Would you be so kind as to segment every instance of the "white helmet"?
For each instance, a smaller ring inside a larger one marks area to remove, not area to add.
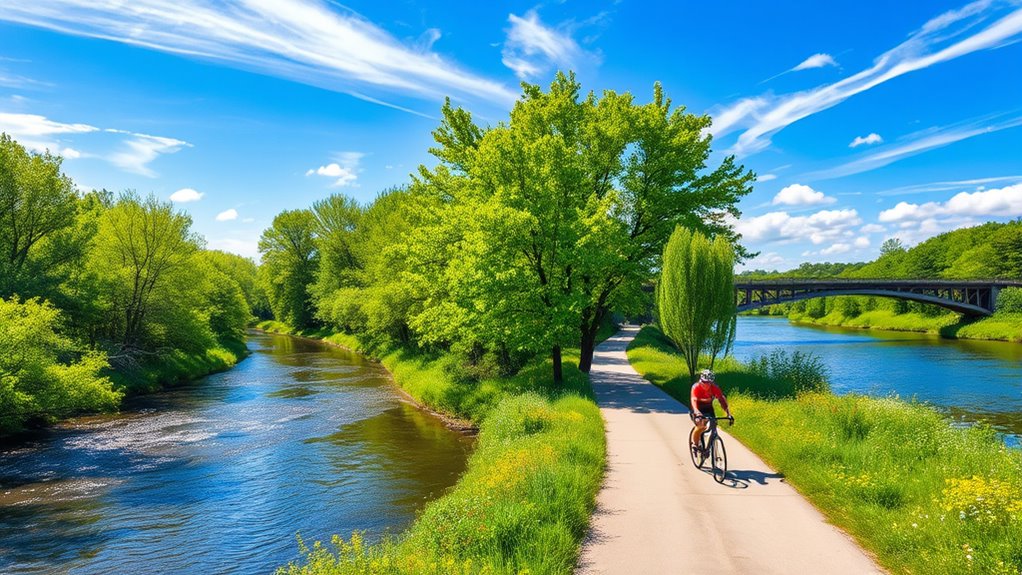
[[[700,381],[715,382],[715,376],[713,371],[709,369],[705,369],[700,372]]]

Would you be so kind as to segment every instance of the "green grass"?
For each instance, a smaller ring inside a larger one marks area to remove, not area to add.
[[[1022,314],[999,314],[960,326],[954,332],[955,337],[966,339],[974,339],[995,340],[1015,342],[1022,342]]]
[[[151,393],[163,388],[182,384],[210,374],[227,370],[249,354],[244,342],[233,343],[212,348],[200,353],[189,353],[178,350],[163,354],[153,361],[142,363],[130,369],[111,370],[110,376],[116,387],[130,395],[137,394]]]
[[[997,313],[994,316],[972,321],[963,319],[958,314],[952,313],[931,316],[913,312],[909,313],[897,314],[890,310],[883,309],[868,311],[853,317],[847,317],[836,309],[821,318],[816,318],[792,311],[787,315],[790,321],[797,323],[870,329],[938,334],[945,338],[960,339],[993,340],[1022,342],[1022,314]]]
[[[460,376],[453,357],[423,355],[407,349],[371,350],[408,394],[431,409],[474,422],[479,428],[478,442],[465,473],[448,493],[428,504],[407,532],[370,545],[358,533],[303,548],[303,560],[281,569],[280,573],[308,575],[370,573],[420,573],[565,574],[572,573],[602,479],[605,456],[604,426],[586,375],[577,370],[575,357],[564,357],[564,385],[553,386],[550,359],[533,362],[513,377],[470,380]],[[365,352],[359,339],[347,334],[314,334],[334,344]],[[268,331],[285,330],[286,326],[263,323],[259,327]]]
[[[731,402],[737,422],[729,431],[776,469],[834,523],[847,531],[893,573],[942,574],[1017,574],[1022,572],[1022,451],[1008,449],[988,427],[955,428],[936,411],[924,405],[886,398],[816,393],[795,395],[789,383],[757,379],[736,362],[724,362],[718,379]],[[688,398],[687,373],[684,363],[655,328],[645,327],[628,350],[629,359],[640,373],[678,398]]]

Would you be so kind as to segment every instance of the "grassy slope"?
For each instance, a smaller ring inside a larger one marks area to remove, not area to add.
[[[475,422],[480,428],[478,447],[470,458],[467,471],[447,494],[429,504],[406,533],[377,545],[365,545],[358,533],[348,539],[335,537],[331,545],[314,545],[301,564],[291,565],[284,572],[294,574],[361,573],[569,573],[573,570],[602,478],[605,455],[603,424],[586,376],[577,370],[572,357],[564,358],[565,383],[560,389],[552,386],[550,360],[535,362],[511,378],[462,383],[451,377],[447,358],[427,358],[402,348],[374,352],[406,392],[434,410]],[[349,334],[308,334],[357,350],[362,344]],[[291,332],[283,325],[263,322],[259,327],[268,331]]]
[[[741,365],[725,362],[718,379],[733,406],[738,423],[730,431],[788,479],[834,523],[849,532],[893,573],[948,574],[954,573],[1015,574],[1022,572],[1022,452],[1007,449],[992,431],[982,428],[954,428],[932,408],[895,399],[879,399],[849,395],[816,394],[784,397],[789,387],[782,382],[768,382],[741,371]],[[687,372],[684,363],[658,331],[647,326],[627,351],[633,366],[648,379],[680,398],[687,398]]]
[[[117,387],[124,390],[128,395],[154,392],[162,388],[184,383],[211,374],[227,370],[249,354],[244,342],[238,342],[233,344],[209,349],[200,354],[188,353],[177,350],[160,356],[158,361],[142,364],[133,370],[111,372],[111,378]]]

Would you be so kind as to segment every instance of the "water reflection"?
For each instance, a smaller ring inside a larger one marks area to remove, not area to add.
[[[734,355],[741,360],[747,360],[778,348],[814,352],[830,368],[832,387],[836,393],[858,392],[884,396],[895,394],[903,398],[929,402],[966,421],[986,421],[1007,435],[1008,442],[1017,446],[1022,435],[1022,344],[967,340],[946,340],[934,335],[896,332],[866,331],[832,327],[795,326],[780,318],[756,317],[740,317]]]
[[[265,573],[296,557],[295,532],[310,540],[363,528],[378,535],[387,529],[402,530],[425,501],[445,491],[463,471],[470,441],[400,399],[381,368],[355,354],[309,341],[278,336],[256,335],[249,341],[254,354],[234,369],[180,389],[137,400],[121,415],[85,418],[67,424],[28,443],[0,449],[0,573],[106,573],[147,572]]]

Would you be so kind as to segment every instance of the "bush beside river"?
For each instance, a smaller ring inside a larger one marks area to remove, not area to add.
[[[893,572],[937,574],[966,573],[1018,574],[1022,569],[1022,452],[1006,448],[995,432],[985,426],[956,427],[931,407],[892,398],[880,399],[857,395],[837,396],[825,391],[796,392],[795,383],[774,377],[779,369],[766,374],[727,360],[719,368],[719,382],[734,409],[738,423],[728,431],[768,462],[835,524],[846,530]],[[687,402],[689,384],[684,361],[655,327],[645,327],[627,351],[634,368],[681,401]]]
[[[426,505],[418,519],[405,533],[368,545],[359,533],[306,547],[303,560],[280,570],[290,575],[366,573],[572,573],[602,478],[605,455],[603,423],[586,375],[576,369],[577,357],[564,357],[564,382],[558,386],[552,383],[550,359],[533,361],[512,378],[472,377],[453,355],[425,355],[398,346],[367,349],[355,336],[318,331],[300,333],[377,356],[401,387],[418,402],[445,415],[468,420],[479,427],[478,445],[463,476],[450,492]],[[268,331],[295,332],[279,322],[264,322],[258,326]]]

